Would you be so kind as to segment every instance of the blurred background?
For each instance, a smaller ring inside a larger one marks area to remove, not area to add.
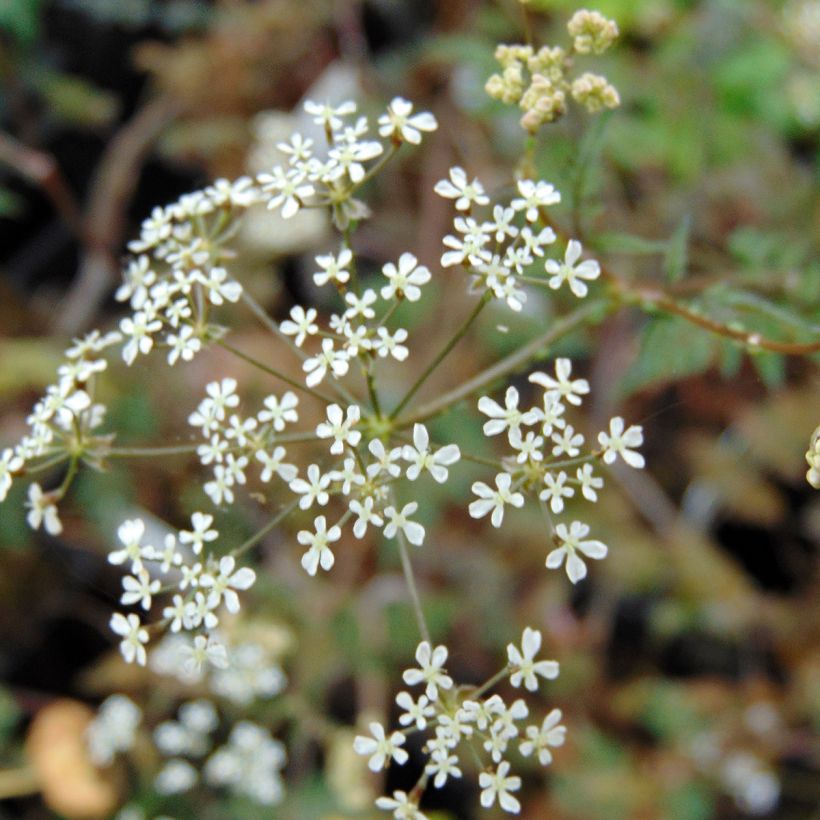
[[[544,631],[546,656],[560,660],[563,674],[547,688],[548,705],[562,708],[569,739],[546,774],[532,767],[523,786],[524,817],[593,820],[617,818],[820,818],[820,619],[817,606],[820,497],[805,481],[804,450],[820,416],[818,361],[745,352],[676,318],[635,309],[568,337],[555,353],[570,356],[593,388],[584,433],[594,433],[615,413],[645,427],[647,471],[615,473],[600,503],[583,514],[611,552],[577,588],[542,567],[547,546],[538,514],[513,514],[501,537],[466,514],[470,483],[484,474],[467,465],[427,502],[431,544],[414,555],[435,639],[451,646],[451,671],[460,680],[480,682],[503,662],[505,645],[528,623]],[[374,216],[356,233],[356,249],[374,268],[410,249],[435,272],[421,312],[404,326],[434,328],[413,357],[426,362],[459,319],[464,277],[436,266],[452,211],[431,189],[457,163],[495,192],[508,189],[524,142],[517,115],[483,93],[497,43],[522,41],[522,10],[517,0],[167,0],[5,0],[0,7],[0,450],[21,438],[29,410],[53,376],[71,336],[116,324],[123,310],[113,299],[126,243],[153,208],[220,177],[256,173],[279,161],[274,144],[309,123],[298,104],[305,98],[353,98],[371,115],[398,94],[435,113],[441,128],[419,149],[403,152],[367,191]],[[816,0],[604,0],[590,6],[617,20],[623,37],[595,66],[621,91],[622,108],[596,119],[577,111],[542,131],[536,154],[538,173],[565,193],[555,218],[620,275],[668,289],[726,323],[740,319],[771,338],[810,338],[820,320],[818,165],[820,154],[820,2]],[[152,817],[370,817],[374,788],[348,747],[362,713],[387,713],[417,640],[394,553],[384,544],[353,545],[328,578],[311,580],[300,570],[292,531],[271,535],[257,551],[261,579],[244,627],[273,646],[289,678],[289,701],[248,707],[289,747],[287,802],[272,810],[207,790],[163,802],[150,792],[150,754],[104,775],[110,808],[84,802],[81,751],[54,783],[37,716],[54,703],[96,704],[113,691],[127,692],[156,723],[186,695],[181,686],[120,665],[107,623],[121,587],[105,557],[119,521],[140,513],[179,525],[204,503],[195,463],[182,459],[112,464],[105,473],[83,472],[63,509],[64,532],[57,538],[27,530],[20,481],[0,509],[0,817],[110,816],[126,799]],[[270,384],[216,349],[173,371],[156,359],[109,369],[103,390],[120,444],[160,444],[187,440],[185,421],[209,380],[233,374],[250,394],[264,395]],[[285,225],[265,212],[250,214],[238,244],[241,280],[274,316],[283,317],[295,302],[331,307],[312,285],[313,256],[335,242],[330,226],[312,211]],[[470,344],[457,348],[428,397],[523,343],[565,306],[533,296],[522,316],[488,310]],[[473,818],[480,814],[474,777],[436,791],[421,805],[432,818]],[[529,18],[538,43],[563,42],[565,22],[581,4],[568,0],[531,0]],[[267,519],[248,497],[220,516],[220,530],[238,543]],[[435,422],[437,440],[468,440],[475,453],[493,450],[457,411]],[[286,355],[237,310],[237,345],[265,356]],[[387,788],[410,788],[419,772],[393,769]],[[53,733],[80,732],[58,714]]]

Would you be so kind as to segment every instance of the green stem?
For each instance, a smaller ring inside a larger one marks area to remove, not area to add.
[[[430,634],[423,611],[418,591],[416,586],[414,574],[410,560],[406,539],[402,530],[398,529],[396,535],[403,572],[410,596],[416,620],[422,639],[432,645]],[[396,506],[395,496],[391,494],[392,504]]]
[[[303,361],[308,357],[306,353],[294,343],[291,338],[281,331],[278,323],[270,317],[258,302],[243,288],[242,298],[245,303],[263,325],[278,337]]]
[[[232,550],[229,554],[234,557],[239,557],[249,550],[254,546],[272,530],[298,506],[298,499],[292,502],[284,508],[258,531],[239,546]]]
[[[390,419],[395,419],[439,365],[465,335],[474,321],[492,297],[491,291],[486,291],[474,309],[462,325],[414,383],[390,415]]]
[[[590,302],[582,306],[553,324],[549,329],[519,349],[462,384],[418,409],[415,413],[405,418],[396,420],[395,429],[405,428],[440,414],[458,402],[484,389],[488,386],[522,367],[531,359],[557,340],[575,329],[600,311],[605,304],[601,302]],[[614,306],[610,305],[608,310],[612,310]]]
[[[508,675],[510,672],[510,668],[506,665],[483,684],[470,693],[470,699],[476,699],[480,697]]]
[[[149,457],[195,453],[200,444],[190,444],[188,445],[165,446],[153,447],[118,447],[103,450],[103,454],[107,457],[120,457],[125,458],[134,457],[138,458],[143,457]]]
[[[312,389],[290,377],[278,370],[269,366],[246,354],[224,341],[221,340],[216,343],[244,361],[273,376],[283,381],[291,386],[295,389],[307,394],[327,405],[336,402],[333,398],[327,396]]]

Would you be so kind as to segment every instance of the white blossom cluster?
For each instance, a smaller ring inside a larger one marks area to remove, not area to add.
[[[503,406],[488,396],[482,396],[478,402],[478,410],[489,418],[482,428],[486,437],[504,434],[513,453],[502,461],[503,470],[495,475],[494,487],[478,480],[471,488],[478,498],[469,505],[470,516],[478,519],[488,515],[495,528],[502,526],[506,506],[523,507],[526,493],[540,501],[555,546],[546,557],[546,566],[553,570],[565,563],[568,576],[573,584],[586,577],[587,569],[584,558],[601,559],[607,555],[607,547],[600,541],[587,538],[591,528],[580,520],[552,525],[552,515],[565,512],[565,500],[578,496],[595,503],[605,481],[593,471],[592,462],[598,459],[609,465],[619,457],[633,468],[644,467],[644,457],[635,449],[643,443],[642,427],[635,425],[626,428],[622,417],[611,418],[608,430],[598,434],[599,450],[582,455],[585,439],[566,419],[568,407],[581,405],[583,396],[590,392],[587,380],[573,378],[571,360],[559,357],[555,363],[554,375],[539,371],[530,374],[529,381],[543,389],[540,404],[525,409],[520,406],[519,391],[514,386],[507,387]]]
[[[216,707],[208,699],[200,698],[182,704],[178,710],[176,720],[164,720],[152,730],[153,745],[165,759],[161,768],[154,777],[154,787],[158,794],[171,795],[189,791],[201,781],[212,787],[225,788],[236,794],[245,796],[262,805],[275,805],[284,797],[284,786],[281,775],[286,759],[284,747],[264,728],[246,720],[235,722],[225,744],[218,746],[213,741],[221,722]],[[129,751],[135,744],[142,719],[141,710],[125,695],[112,695],[104,701],[86,731],[86,742],[91,759],[98,766],[110,766],[116,754]]]
[[[487,761],[479,776],[482,807],[489,808],[496,803],[507,812],[520,813],[521,805],[514,793],[521,788],[521,777],[511,773],[513,752],[524,758],[534,757],[544,767],[552,761],[552,749],[565,743],[565,727],[560,724],[562,712],[555,708],[539,722],[529,723],[530,711],[524,699],[518,698],[508,703],[499,694],[484,695],[492,683],[506,677],[513,688],[536,692],[541,679],[552,680],[559,675],[559,664],[553,660],[537,660],[542,640],[540,631],[527,627],[523,632],[521,648],[511,643],[507,646],[508,663],[503,672],[479,689],[457,686],[445,668],[449,650],[443,644],[433,647],[426,640],[419,644],[415,656],[418,666],[403,671],[403,680],[409,687],[424,687],[414,695],[407,691],[400,691],[395,700],[403,711],[399,719],[400,729],[389,733],[380,722],[370,722],[370,736],[358,735],[354,742],[354,751],[368,758],[368,767],[375,772],[385,769],[392,761],[401,766],[410,758],[403,746],[411,732],[426,732],[427,739],[423,747],[427,760],[422,776],[410,793],[401,790],[375,800],[378,807],[393,812],[394,817],[421,820],[426,816],[418,809],[420,799],[431,781],[434,788],[442,788],[449,778],[462,778],[462,766],[473,766],[475,760]]]
[[[217,540],[220,534],[212,528],[213,516],[196,511],[191,518],[191,529],[167,534],[161,549],[145,541],[145,524],[142,519],[127,520],[118,529],[119,544],[108,556],[109,563],[128,566],[130,571],[122,580],[123,591],[119,603],[131,607],[138,606],[147,613],[151,608],[154,595],[174,591],[172,600],[162,611],[171,633],[185,633],[186,640],[179,650],[187,676],[197,676],[205,665],[223,669],[229,665],[227,649],[217,636],[220,609],[223,605],[231,614],[240,610],[238,591],[248,590],[256,580],[256,573],[248,567],[239,568],[233,555],[218,557],[204,548]],[[138,614],[115,612],[110,621],[111,630],[121,637],[120,650],[126,662],[145,665],[147,661],[146,645],[150,637]]]
[[[566,284],[576,297],[581,298],[588,294],[588,282],[599,278],[601,266],[594,260],[581,260],[582,245],[575,239],[569,241],[562,261],[544,259],[547,247],[555,242],[557,237],[553,229],[544,223],[545,209],[561,201],[561,194],[548,182],[522,179],[517,182],[517,195],[507,204],[494,204],[489,218],[480,220],[475,212],[475,206],[488,206],[491,201],[479,179],[470,180],[462,167],[452,167],[448,178],[437,183],[434,190],[442,197],[453,200],[457,213],[453,221],[454,233],[444,237],[443,243],[446,249],[441,258],[442,267],[462,266],[471,276],[471,283],[474,290],[487,292],[516,312],[521,311],[527,299],[526,284],[545,285],[556,291]]]

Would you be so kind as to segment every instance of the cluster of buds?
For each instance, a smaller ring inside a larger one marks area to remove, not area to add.
[[[580,10],[568,22],[568,31],[573,40],[569,50],[556,46],[544,46],[537,50],[529,45],[498,45],[495,56],[502,70],[489,78],[485,86],[488,95],[507,104],[517,104],[523,111],[521,127],[534,134],[542,124],[557,120],[566,113],[568,96],[593,114],[605,108],[615,108],[621,103],[618,91],[602,76],[587,72],[573,79],[568,76],[573,64],[572,54],[601,54],[610,47],[618,35],[617,24],[594,11]]]

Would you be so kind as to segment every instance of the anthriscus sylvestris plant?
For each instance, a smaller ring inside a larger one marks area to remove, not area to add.
[[[398,727],[372,721],[352,744],[373,772],[407,763],[407,736],[421,733],[426,764],[415,787],[377,798],[376,805],[400,818],[423,818],[419,805],[425,790],[441,788],[450,778],[477,777],[481,805],[519,813],[517,763],[523,756],[547,766],[566,737],[561,713],[530,698],[560,673],[558,661],[542,657],[543,624],[530,625],[511,637],[497,673],[480,685],[459,684],[447,671],[448,648],[432,640],[413,570],[413,553],[429,544],[414,483],[426,475],[442,486],[467,458],[487,470],[463,502],[470,517],[497,529],[526,504],[541,509],[545,571],[563,572],[574,585],[609,553],[602,534],[564,508],[568,499],[595,504],[613,463],[644,468],[642,427],[616,415],[590,441],[580,432],[579,413],[591,389],[566,357],[542,358],[561,336],[638,298],[553,222],[551,211],[562,195],[549,181],[520,175],[503,194],[491,192],[467,168],[453,167],[434,189],[454,210],[439,263],[431,271],[409,249],[383,264],[376,278],[361,276],[354,236],[369,209],[361,197],[368,181],[400,150],[417,145],[438,126],[433,116],[396,97],[373,126],[353,102],[304,104],[325,137],[321,143],[297,133],[278,146],[284,161],[258,177],[222,180],[154,211],[144,222],[116,296],[130,308],[116,330],[93,332],[71,344],[57,377],[28,417],[29,433],[0,456],[0,501],[14,481],[64,468],[58,485],[28,484],[28,524],[56,536],[61,530],[60,509],[80,468],[104,469],[112,458],[186,453],[201,466],[201,508],[177,528],[157,539],[149,522],[135,517],[120,524],[107,560],[123,569],[121,605],[109,622],[125,661],[198,685],[202,696],[180,705],[175,716],[153,728],[152,739],[162,758],[153,785],[160,794],[184,793],[201,781],[269,805],[282,800],[286,750],[263,726],[241,719],[226,734],[217,731],[228,717],[212,701],[239,706],[278,695],[287,685],[284,672],[261,644],[231,640],[224,628],[225,613],[237,614],[258,576],[247,560],[252,548],[297,510],[310,519],[292,543],[307,576],[332,573],[338,552],[378,530],[398,551],[419,634],[415,657],[402,672]],[[197,443],[148,449],[118,448],[96,389],[112,355],[130,365],[148,355],[181,367],[216,345],[279,381],[279,389],[252,405],[234,378],[216,374],[187,417]],[[295,305],[285,321],[274,321],[235,277],[233,242],[247,209],[261,205],[289,219],[303,209],[327,209],[338,233],[336,248],[316,256],[313,281],[333,294],[337,310],[326,316],[310,305]],[[614,41],[618,27],[595,12],[583,11],[570,20],[571,49],[501,46],[497,55],[505,70],[487,83],[491,95],[524,108],[523,128],[531,132],[563,112],[568,94],[592,112],[618,104],[618,93],[602,78],[587,74],[568,80],[571,56],[602,52]],[[563,292],[573,307],[520,349],[421,405],[416,395],[490,303],[520,313],[534,289]],[[431,279],[462,276],[468,305],[462,325],[428,363],[413,361],[414,338],[396,319],[400,305],[416,306]],[[103,767],[132,746],[141,727],[141,710],[119,694],[106,701],[87,733],[91,757]],[[302,378],[292,378],[274,361],[261,361],[234,346],[222,307],[241,303],[301,361]],[[217,517],[247,491],[248,480],[266,485],[270,520],[243,544],[224,543]],[[428,422],[466,400],[473,409],[471,420],[498,445],[494,459],[473,457],[459,442],[433,440]],[[750,346],[788,347],[692,313],[692,323]],[[379,382],[384,366],[406,374],[404,394],[389,406]],[[532,404],[506,380],[540,358],[528,375]],[[316,425],[301,423],[304,403],[319,405],[324,419]],[[654,295],[653,306],[687,318],[687,308]],[[301,448],[320,455],[306,464]],[[814,447],[809,480],[818,473]]]

